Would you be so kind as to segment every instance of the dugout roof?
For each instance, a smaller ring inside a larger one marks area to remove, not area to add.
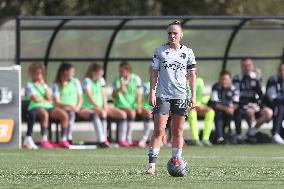
[[[166,42],[167,40],[166,28],[169,23],[175,20],[179,20],[182,24],[184,31],[184,36],[183,43],[193,49],[198,63],[198,73],[210,83],[216,81],[219,72],[223,69],[228,69],[234,73],[239,71],[239,62],[242,57],[250,57],[255,61],[257,66],[262,70],[264,78],[276,72],[276,68],[283,59],[284,55],[284,16],[237,16],[233,17],[225,16],[105,16],[59,16],[46,17],[27,16],[2,20],[0,28],[0,64],[4,65],[10,62],[23,65],[24,73],[29,63],[36,61],[43,61],[49,70],[48,77],[49,82],[52,82],[54,75],[54,71],[57,67],[59,62],[68,61],[74,64],[79,75],[84,75],[85,69],[89,63],[96,61],[104,66],[105,72],[107,79],[111,81],[121,60],[128,60],[133,66],[135,71],[142,75],[142,78],[147,77],[147,69],[144,69],[150,64],[154,48]]]

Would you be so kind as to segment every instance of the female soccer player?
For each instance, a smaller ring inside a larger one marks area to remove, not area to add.
[[[127,126],[126,139],[124,136],[123,139],[119,144],[122,146],[125,146],[132,145],[132,132],[133,122],[135,118],[137,113],[141,113],[141,103],[142,99],[141,94],[141,81],[140,77],[135,74],[132,73],[132,69],[131,65],[127,62],[122,62],[119,67],[119,76],[116,77],[113,83],[113,94],[112,94],[114,101],[115,107],[119,108],[124,111],[127,115],[128,122]],[[121,132],[125,133],[125,131]]]
[[[29,68],[29,73],[32,81],[27,84],[26,90],[26,94],[30,100],[28,108],[28,128],[26,137],[23,144],[25,148],[33,149],[37,149],[37,147],[34,143],[32,137],[33,126],[36,120],[36,116],[39,119],[41,127],[41,134],[42,138],[40,144],[41,147],[46,148],[53,148],[53,144],[48,140],[47,135],[47,131],[49,124],[49,118],[60,122],[62,130],[66,130],[68,126],[68,116],[66,112],[59,108],[54,108],[52,100],[51,90],[48,86],[45,81],[45,66],[41,63],[33,63]],[[59,144],[64,147],[64,143],[62,140]]]
[[[120,132],[127,129],[127,119],[126,121],[127,116],[125,112],[117,108],[108,106],[107,98],[106,89],[105,90],[106,83],[103,77],[104,71],[101,65],[94,63],[89,66],[87,71],[86,76],[83,82],[83,91],[84,89],[83,98],[83,107],[82,112],[90,113],[95,112],[100,118],[102,122],[103,126],[104,135],[107,136],[107,120],[106,122],[107,117],[114,119],[119,120],[119,141],[121,142],[123,139],[123,134]],[[106,139],[105,145],[110,145]]]
[[[83,93],[82,88],[80,82],[77,78],[74,78],[75,73],[75,69],[71,64],[67,63],[62,63],[59,68],[57,73],[55,82],[54,87],[54,93],[55,103],[60,107],[67,111],[69,115],[69,128],[67,137],[69,141],[72,141],[72,132],[75,125],[75,121],[76,115],[84,119],[91,119],[94,125],[95,130],[97,135],[98,141],[100,145],[108,147],[109,145],[107,141],[106,137],[103,131],[103,127],[100,119],[98,115],[94,112],[89,111],[81,109],[82,105],[82,97]],[[65,143],[69,145],[68,141]]]
[[[188,112],[188,89],[187,81],[189,81],[192,93],[191,100],[191,108],[194,109],[196,102],[196,89],[195,58],[192,50],[184,45],[183,46],[180,42],[183,36],[182,28],[179,22],[176,21],[168,25],[167,31],[168,33],[168,43],[165,44],[156,49],[153,56],[152,69],[150,80],[150,88],[149,101],[154,107],[153,111],[154,115],[154,131],[151,142],[148,155],[149,157],[149,165],[146,171],[146,174],[154,175],[156,170],[156,162],[160,149],[162,139],[165,134],[165,130],[167,121],[170,115],[172,122],[172,157],[178,160],[182,157],[182,148],[184,144],[183,131],[183,126],[185,122],[185,118]],[[155,92],[155,87],[156,89],[156,95]]]

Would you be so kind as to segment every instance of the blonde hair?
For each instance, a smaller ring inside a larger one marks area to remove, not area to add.
[[[85,77],[92,78],[93,76],[93,72],[96,72],[103,69],[103,67],[95,62],[91,64],[90,64],[87,70]]]
[[[35,62],[33,63],[29,66],[28,71],[29,75],[32,77],[37,70],[42,70],[43,75],[45,76],[46,70],[44,64],[39,62]]]

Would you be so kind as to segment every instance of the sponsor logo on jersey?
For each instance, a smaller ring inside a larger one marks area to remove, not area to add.
[[[12,137],[14,125],[14,121],[11,119],[0,119],[0,143],[5,143],[10,141]]]
[[[183,53],[179,56],[184,59],[186,58],[186,54],[184,53]]]

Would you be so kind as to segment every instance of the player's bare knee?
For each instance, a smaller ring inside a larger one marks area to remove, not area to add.
[[[165,134],[165,129],[163,128],[158,128],[154,130],[154,136],[157,137],[163,137]]]
[[[264,118],[268,120],[272,118],[273,114],[273,111],[269,108],[264,108],[263,112],[263,116],[266,117]]]

